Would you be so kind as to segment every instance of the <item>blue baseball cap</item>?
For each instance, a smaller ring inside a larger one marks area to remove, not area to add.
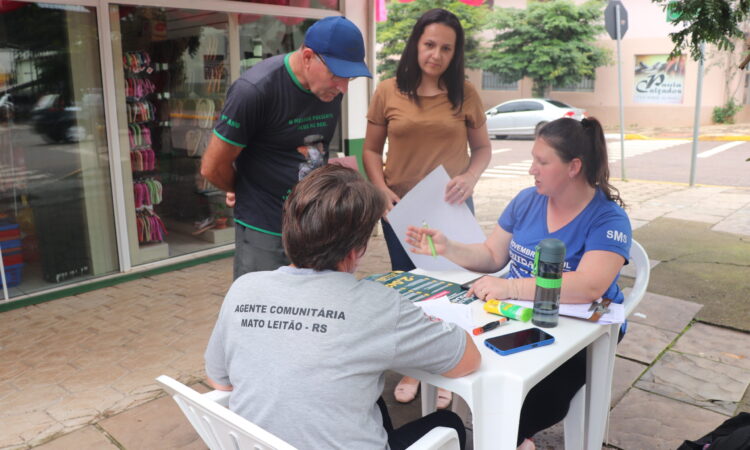
[[[365,53],[364,41],[361,32],[351,21],[341,16],[331,16],[318,21],[307,30],[304,42],[305,46],[311,49],[316,53],[321,56],[326,65],[334,75],[343,78],[350,78],[363,76],[373,78],[364,61]]]

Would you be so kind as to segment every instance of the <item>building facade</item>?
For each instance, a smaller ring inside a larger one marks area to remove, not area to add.
[[[215,120],[222,107],[228,87],[245,70],[264,58],[293,51],[301,45],[306,29],[317,20],[330,15],[345,15],[362,30],[368,50],[374,47],[373,8],[371,1],[351,0],[130,0],[117,2],[102,0],[59,0],[54,3],[27,1],[0,1],[0,244],[3,250],[0,306],[104,279],[226,253],[233,249],[234,233],[231,210],[225,207],[224,194],[201,177],[198,168]],[[364,118],[372,86],[369,79],[353,80],[344,101],[341,121],[331,151],[360,152],[366,126]],[[368,65],[374,66],[370,51]]]
[[[662,7],[647,0],[621,0],[628,14],[628,29],[621,41],[621,62],[625,127],[646,127],[691,126],[694,120],[699,64],[687,55],[680,61],[668,61],[667,56],[674,48],[668,34],[679,29],[668,22]],[[619,126],[619,105],[616,42],[606,32],[599,37],[598,45],[611,50],[614,64],[598,68],[593,79],[584,80],[576,86],[557,86],[552,88],[549,97],[585,109],[589,115],[597,117],[606,126]],[[712,46],[707,45],[700,116],[701,124],[711,124],[713,107],[725,105],[731,96],[741,105],[749,103],[746,73],[737,68],[745,49],[739,46],[733,54],[718,51]],[[480,94],[487,108],[512,99],[531,97],[532,81],[527,79],[509,83],[483,71],[472,71],[470,80],[481,89]],[[525,8],[526,0],[509,0],[505,2],[495,2],[495,7]],[[745,106],[735,118],[739,121],[750,121],[750,108]]]

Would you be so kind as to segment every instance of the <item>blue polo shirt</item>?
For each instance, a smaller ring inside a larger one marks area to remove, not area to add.
[[[623,209],[613,201],[608,200],[602,191],[597,190],[592,200],[572,221],[557,231],[549,232],[547,226],[547,213],[548,197],[537,193],[536,188],[530,187],[520,192],[510,203],[499,218],[498,223],[504,230],[512,234],[512,238],[509,248],[511,264],[509,278],[531,277],[536,245],[545,238],[555,238],[560,240],[566,245],[566,253],[564,271],[575,271],[585,252],[593,250],[610,251],[622,256],[627,264],[632,238],[632,232],[629,219]],[[624,297],[617,283],[619,273],[603,296],[621,304]]]

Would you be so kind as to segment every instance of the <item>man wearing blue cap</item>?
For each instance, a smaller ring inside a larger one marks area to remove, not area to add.
[[[358,28],[345,17],[335,16],[319,20],[308,29],[302,47],[292,53],[272,57],[260,62],[244,73],[229,89],[224,107],[202,161],[201,174],[215,186],[227,192],[227,205],[235,207],[235,240],[234,279],[251,271],[272,270],[289,263],[281,243],[281,215],[283,203],[295,184],[310,171],[327,163],[328,148],[340,116],[342,96],[346,93],[350,79],[371,75],[364,61],[365,51],[363,38]]]

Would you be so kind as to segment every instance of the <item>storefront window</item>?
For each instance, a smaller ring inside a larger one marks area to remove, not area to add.
[[[240,71],[243,72],[261,60],[276,55],[288,53],[300,48],[304,41],[304,36],[308,28],[314,24],[317,20],[294,17],[272,16],[264,16],[249,14],[240,14],[238,17],[240,41]],[[333,158],[342,149],[339,124],[329,146]]]
[[[120,146],[123,153],[124,178],[126,185],[126,197],[132,261],[134,265],[163,259],[233,242],[232,211],[226,207],[223,193],[202,178],[199,173],[201,157],[211,136],[213,124],[222,107],[229,81],[228,19],[225,13],[168,8],[120,6],[115,8],[117,28],[121,37],[113,45],[115,72],[120,78],[123,89],[117,94],[120,126]]]
[[[320,9],[335,10],[339,10],[339,0],[236,0],[241,2],[266,4],[282,6],[289,6]]]
[[[249,14],[239,14],[238,21],[240,28],[240,50],[242,58],[240,68],[242,73],[261,60],[272,56],[291,52],[300,47],[303,43],[306,30],[314,23],[315,19],[307,19],[290,17],[264,16]]]
[[[10,298],[116,271],[118,267],[107,142],[105,128],[96,16],[95,8],[45,3],[0,2],[0,240],[3,268]]]

